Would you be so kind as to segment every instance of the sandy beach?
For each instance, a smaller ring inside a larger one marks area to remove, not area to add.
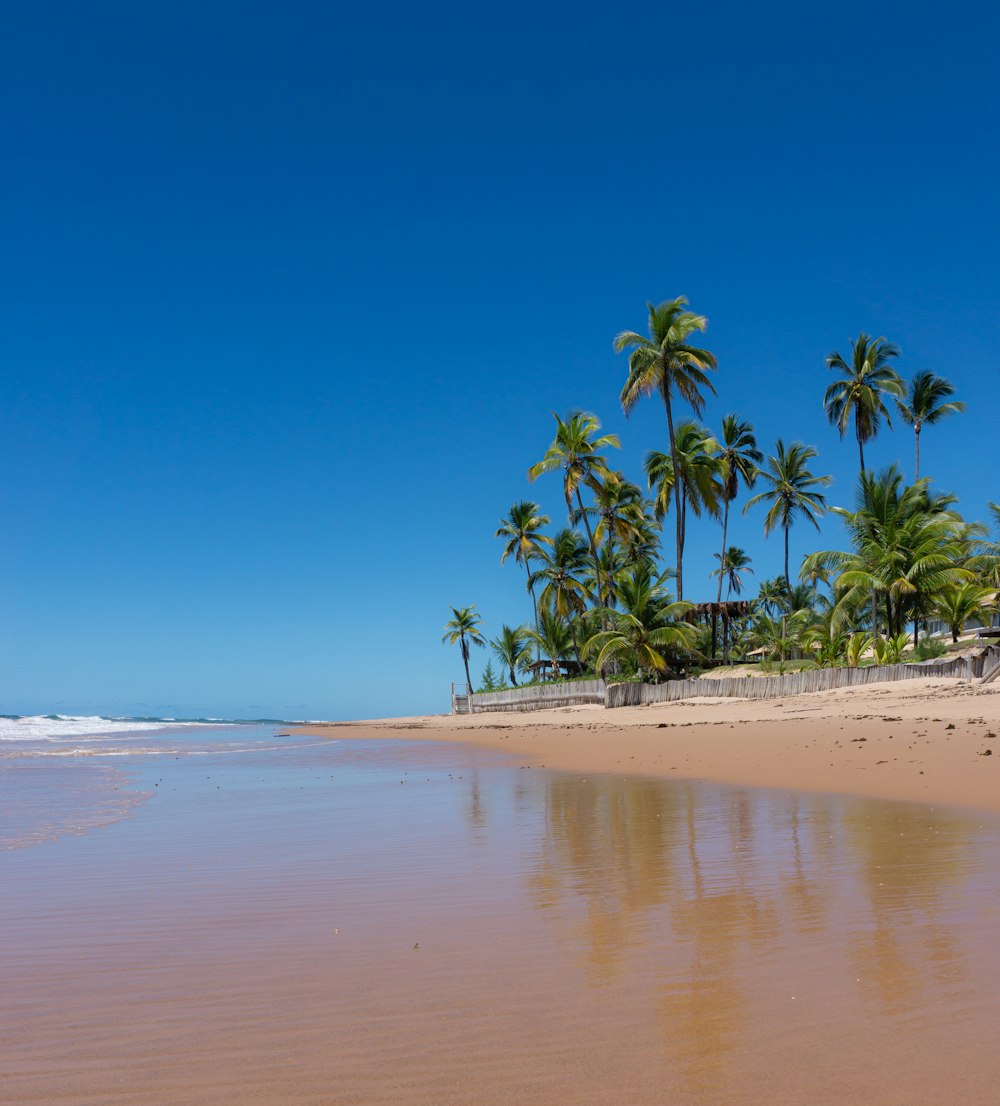
[[[698,699],[685,702],[607,710],[599,706],[570,707],[526,713],[486,713],[469,716],[429,716],[345,723],[309,729],[329,736],[374,738],[384,736],[471,743],[512,752],[532,766],[574,771],[640,775],[962,806],[1000,812],[1000,686],[950,679],[878,684],[773,700]]]

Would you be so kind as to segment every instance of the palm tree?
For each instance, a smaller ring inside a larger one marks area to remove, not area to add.
[[[831,422],[838,427],[841,438],[845,436],[848,425],[853,415],[859,451],[860,471],[865,472],[863,445],[876,436],[883,416],[891,429],[891,420],[882,395],[901,396],[904,390],[901,378],[887,363],[899,355],[899,349],[882,337],[872,339],[862,332],[856,340],[851,340],[852,354],[850,365],[836,350],[826,358],[827,367],[841,374],[843,379],[835,381],[827,388],[824,398],[824,406]]]
[[[742,592],[742,574],[752,574],[751,559],[743,549],[734,546],[720,554],[713,554],[720,563],[719,567],[710,574],[719,578],[719,598],[717,602],[721,603],[721,586],[724,578],[728,581],[727,596],[727,604],[733,591],[738,595]],[[727,607],[723,615],[723,662],[728,664],[729,654],[729,628],[730,620]],[[714,658],[716,642],[716,618],[713,613],[712,628],[712,652]]]
[[[582,651],[584,657],[596,655],[596,667],[599,671],[612,661],[632,658],[640,672],[644,670],[656,674],[666,670],[667,664],[664,653],[669,650],[689,651],[693,648],[695,628],[680,620],[692,607],[691,603],[672,602],[661,577],[657,578],[648,565],[639,565],[620,585],[621,610],[608,608],[605,612],[610,625],[589,638]]]
[[[720,503],[724,493],[724,467],[719,457],[718,444],[708,430],[691,421],[677,424],[673,455],[653,451],[647,454],[644,464],[649,490],[655,490],[654,512],[657,519],[662,519],[668,510],[672,499],[680,504],[680,522],[677,528],[680,566],[686,542],[686,526],[688,507],[697,518],[704,512],[718,518]],[[680,593],[680,576],[678,571],[678,593]]]
[[[837,572],[832,584],[837,598],[835,617],[838,628],[855,616],[870,594],[872,598],[872,634],[879,636],[879,600],[884,600],[887,637],[901,634],[908,609],[914,622],[914,646],[918,639],[918,623],[925,605],[943,590],[972,578],[972,572],[964,565],[976,527],[969,528],[952,509],[954,497],[929,495],[926,477],[907,487],[895,464],[879,474],[865,473],[859,477],[854,511],[836,506],[830,510],[843,519],[853,548],[849,551],[822,551],[811,554],[803,563],[802,575],[812,574],[818,565]]]
[[[571,517],[574,523],[586,516],[594,517],[593,537],[596,544],[601,547],[601,562],[614,564],[614,553],[616,542],[620,547],[629,548],[639,543],[645,535],[645,505],[640,489],[629,481],[620,473],[612,473],[594,489],[594,506],[575,511]],[[607,572],[602,568],[606,592],[600,599],[601,605],[613,605],[612,585]]]
[[[782,577],[776,577],[772,579],[766,579],[761,582],[757,598],[753,601],[755,611],[772,617],[787,606],[786,601],[791,589],[787,580]]]
[[[752,497],[744,507],[744,514],[758,502],[769,502],[771,506],[764,520],[765,537],[779,524],[784,532],[784,577],[787,589],[791,591],[789,572],[789,530],[797,516],[806,518],[819,530],[818,517],[825,511],[825,497],[817,492],[816,488],[828,486],[831,482],[830,476],[815,476],[807,469],[807,463],[818,456],[817,450],[795,442],[786,448],[782,440],[776,441],[776,453],[768,458],[767,469],[760,471],[760,475],[769,486],[767,490]]]
[[[527,576],[527,587],[532,601],[535,626],[537,630],[538,612],[537,603],[531,578],[530,561],[539,557],[543,545],[552,546],[552,539],[540,533],[541,528],[549,524],[549,517],[541,514],[537,504],[530,501],[520,501],[513,504],[507,517],[502,520],[495,536],[506,540],[501,558],[501,565],[512,554],[515,561],[524,565]]]
[[[715,559],[720,562],[719,567],[710,574],[719,578],[720,582],[724,579],[728,582],[727,593],[727,601],[734,590],[737,595],[742,593],[743,574],[753,574],[753,570],[750,566],[752,560],[743,549],[734,546],[726,550],[724,554],[714,554]]]
[[[512,687],[518,686],[514,669],[521,667],[530,655],[530,651],[524,627],[513,628],[503,624],[500,634],[497,638],[490,641],[490,647],[500,662],[508,669]]]
[[[451,608],[454,616],[445,625],[442,643],[459,644],[465,669],[467,686],[471,694],[472,686],[469,668],[470,645],[485,647],[485,641],[480,630],[481,620],[473,605],[465,608]]]
[[[590,593],[582,579],[588,562],[588,550],[578,531],[566,528],[557,532],[550,551],[542,550],[540,558],[541,566],[531,574],[532,587],[542,581],[543,586],[540,596],[540,608],[554,613],[562,619],[584,612]]]
[[[953,643],[957,643],[966,623],[980,615],[995,603],[996,593],[992,588],[981,586],[973,582],[966,582],[945,588],[937,595],[932,608],[934,613],[949,625]]]
[[[727,546],[729,509],[732,502],[736,499],[741,481],[748,490],[753,487],[763,455],[758,448],[752,425],[733,414],[727,414],[722,420],[722,434],[718,458],[723,468],[722,480],[723,484],[722,498],[723,506],[722,539],[720,558],[724,558]],[[712,624],[712,658],[716,655],[717,618],[713,613]],[[720,572],[716,604],[721,604],[723,576]]]
[[[540,611],[538,631],[529,631],[529,636],[538,641],[542,651],[549,659],[551,667],[550,674],[553,679],[557,679],[561,672],[560,661],[565,659],[573,646],[572,634],[568,622],[553,611],[542,608]]]
[[[557,427],[556,435],[542,460],[528,469],[528,480],[533,481],[541,474],[559,469],[563,470],[563,484],[568,513],[572,522],[574,494],[586,528],[592,557],[598,577],[598,594],[601,590],[596,543],[587,517],[584,512],[580,486],[584,484],[593,490],[611,473],[600,451],[609,448],[620,448],[620,440],[615,433],[597,437],[601,424],[594,414],[573,411],[565,422],[553,412]]]
[[[614,337],[614,348],[617,353],[631,348],[628,377],[619,397],[623,411],[628,416],[640,398],[658,391],[663,399],[668,425],[670,455],[676,466],[677,458],[672,402],[675,394],[688,403],[699,417],[704,405],[702,389],[715,390],[705,370],[716,370],[717,362],[713,354],[689,343],[692,335],[704,331],[708,320],[685,309],[688,301],[682,296],[655,306],[648,302],[648,337],[626,330]],[[678,597],[683,598],[683,546],[681,488],[674,485]]]
[[[923,427],[933,425],[948,415],[963,412],[967,406],[961,401],[943,402],[955,393],[953,384],[929,371],[921,371],[911,379],[907,396],[896,400],[897,409],[904,422],[914,428],[915,440],[915,469],[914,480],[919,479],[920,449],[920,434]]]

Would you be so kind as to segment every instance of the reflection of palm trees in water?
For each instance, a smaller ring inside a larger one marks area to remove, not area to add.
[[[848,843],[859,863],[858,871],[869,904],[871,924],[855,925],[849,937],[848,954],[867,995],[876,997],[890,1014],[912,1010],[922,1003],[928,983],[949,984],[968,976],[950,914],[957,887],[970,873],[969,846],[980,833],[979,823],[970,816],[899,804],[879,804],[859,801],[848,806],[844,820]]]
[[[722,1083],[728,1064],[746,1029],[749,1000],[741,969],[749,949],[760,951],[772,945],[779,933],[779,908],[758,870],[754,800],[745,792],[716,792],[689,786],[684,788],[688,885],[674,901],[670,916],[671,928],[690,958],[685,970],[664,986],[659,1008],[665,1053],[677,1068],[690,1095],[708,1093]]]
[[[585,778],[570,776],[553,778],[546,788],[546,834],[528,882],[537,906],[548,908],[583,907],[582,928],[588,968],[597,980],[608,981],[620,972],[626,950],[642,945],[645,932],[656,925],[653,909],[664,904],[670,884],[677,825],[675,813],[676,791],[658,781],[641,779]]]
[[[668,1077],[690,1100],[717,1097],[747,1058],[745,1052],[755,1037],[755,1012],[772,1019],[773,983],[781,980],[785,961],[803,965],[811,986],[843,982],[843,952],[857,975],[868,982],[889,1015],[912,1008],[928,979],[938,985],[962,978],[964,951],[949,927],[951,904],[969,871],[969,847],[976,824],[969,818],[868,801],[744,791],[642,779],[557,777],[545,784],[545,829],[529,882],[535,904],[568,930],[573,955],[582,950],[586,969],[595,986],[621,986],[629,1004],[652,1004]],[[845,1012],[865,994],[848,989]],[[859,906],[855,872],[865,893]]]

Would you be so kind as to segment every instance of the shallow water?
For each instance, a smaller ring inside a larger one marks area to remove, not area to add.
[[[38,777],[6,811],[7,852],[0,853],[0,1014],[5,1100],[21,1103],[677,1103],[994,1102],[1000,986],[993,948],[1000,911],[1000,819],[952,810],[664,781],[566,775],[532,769],[483,750],[409,742],[358,742],[276,737],[271,728],[120,739],[103,754],[5,762],[0,798],[10,799],[12,772]]]

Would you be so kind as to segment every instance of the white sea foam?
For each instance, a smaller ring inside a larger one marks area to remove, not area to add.
[[[135,721],[124,719],[110,719],[99,716],[76,716],[54,715],[50,716],[25,716],[17,718],[0,718],[0,742],[18,742],[61,741],[67,738],[101,737],[113,734],[132,733],[143,733],[148,731],[174,729],[192,724],[166,721]]]

